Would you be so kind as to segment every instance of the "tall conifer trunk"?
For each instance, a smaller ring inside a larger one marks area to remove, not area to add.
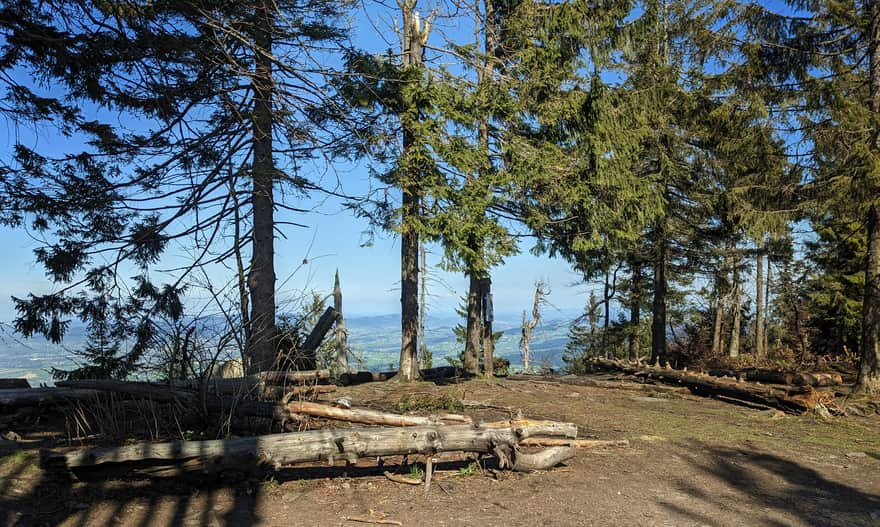
[[[491,378],[494,374],[494,347],[492,323],[493,319],[491,296],[491,279],[488,276],[481,281],[481,304],[483,332],[482,336],[484,375]]]
[[[402,114],[403,173],[402,179],[401,256],[401,325],[402,335],[398,378],[407,382],[419,378],[418,352],[419,286],[418,280],[419,270],[419,239],[418,222],[421,204],[421,189],[419,184],[420,168],[415,159],[414,150],[418,148],[415,130],[416,123],[412,121],[418,113],[411,108],[405,108]],[[418,14],[415,10],[416,0],[408,0],[400,4],[403,11],[403,65],[406,70],[422,69],[422,44],[424,36]],[[404,97],[405,105],[415,105],[411,97]]]
[[[661,365],[666,365],[666,301],[668,282],[667,274],[668,268],[668,256],[669,250],[664,229],[659,238],[654,265],[654,283],[653,306],[651,356],[650,360],[652,364],[657,363]]]
[[[755,351],[758,359],[763,359],[765,355],[766,351],[764,346],[765,342],[764,331],[765,333],[764,304],[764,249],[761,245],[757,250],[756,259],[756,304],[755,323]]]
[[[874,201],[870,207],[867,217],[867,248],[862,321],[862,336],[860,346],[861,353],[859,371],[853,392],[874,395],[880,394],[880,212],[875,196]],[[873,1],[868,3],[870,28],[868,37],[870,108],[876,120],[880,115],[880,2]],[[876,155],[880,149],[880,130],[875,129],[871,137],[873,144],[869,145]]]
[[[733,318],[729,346],[729,357],[734,358],[739,356],[741,325],[740,287],[739,280],[739,260],[735,257],[733,267],[733,288],[731,302],[733,310]]]
[[[880,208],[876,205],[872,205],[868,215],[868,246],[866,258],[866,279],[863,305],[861,351],[860,363],[858,376],[854,391],[858,393],[866,393],[872,395],[880,395]],[[872,55],[872,71],[874,66],[874,61]]]
[[[630,300],[630,328],[628,352],[628,358],[631,360],[637,360],[639,356],[640,350],[639,336],[641,304],[641,284],[642,278],[641,265],[641,261],[633,261],[632,266],[631,291]]]
[[[463,359],[463,366],[465,371],[470,374],[475,375],[479,374],[479,356],[481,348],[480,344],[482,339],[481,308],[480,281],[479,277],[473,272],[468,272],[469,286],[467,301],[467,318],[465,351]]]
[[[272,127],[273,123],[272,103],[273,93],[271,32],[274,25],[274,5],[269,2],[263,2],[255,13],[252,36],[255,50],[255,67],[251,82],[254,93],[254,103],[252,124],[253,144],[253,173],[252,202],[253,213],[252,258],[248,280],[251,302],[251,321],[252,326],[248,370],[253,372],[271,369],[275,360],[275,285],[274,256],[274,205],[273,188],[274,172]]]

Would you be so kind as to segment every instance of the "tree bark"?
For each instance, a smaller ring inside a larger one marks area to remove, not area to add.
[[[337,375],[349,371],[348,357],[347,328],[342,309],[342,293],[338,268],[335,275],[333,296],[334,300],[334,308],[337,313],[335,328],[336,354],[336,370]]]
[[[509,466],[515,466],[519,440],[540,435],[570,437],[570,429],[554,433],[553,429],[545,426],[521,426],[514,422],[504,428],[485,427],[477,425],[463,425],[367,429],[323,430],[206,441],[178,441],[166,443],[143,443],[119,447],[85,449],[66,453],[54,453],[46,457],[48,464],[74,470],[108,464],[136,463],[140,466],[150,465],[159,466],[189,462],[190,469],[210,472],[231,468],[238,469],[259,466],[279,466],[313,462],[354,461],[359,458],[413,454],[429,454],[459,451],[491,454],[503,447],[513,458],[506,460]]]
[[[868,219],[868,245],[866,258],[865,289],[863,304],[861,351],[858,376],[853,391],[860,394],[864,393],[873,396],[880,395],[880,208],[876,205],[871,206]],[[874,24],[880,24],[880,12],[875,16]],[[872,73],[875,66],[874,56],[872,56]],[[880,84],[880,71],[877,72],[877,80]],[[880,70],[880,64],[876,66]],[[880,7],[875,8],[880,11]]]
[[[768,252],[767,257],[767,264],[765,284],[765,289],[763,315],[764,322],[763,325],[763,350],[766,355],[769,351],[768,341],[769,342],[768,336],[770,304],[770,298],[772,274],[772,268],[770,255]]]
[[[420,416],[403,415],[364,409],[350,409],[309,402],[290,402],[287,406],[291,413],[309,415],[347,422],[374,425],[397,426],[424,426],[441,424],[442,421],[471,422],[469,417],[454,414],[443,416],[432,416],[428,417]]]
[[[640,344],[639,339],[641,304],[641,262],[632,262],[632,273],[630,303],[630,328],[628,351],[628,358],[631,360],[637,360],[640,352]]]
[[[479,358],[481,350],[482,333],[481,312],[481,300],[480,281],[475,273],[469,273],[469,285],[467,301],[467,317],[465,349],[463,360],[463,365],[464,369],[468,374],[475,375],[479,375]]]
[[[659,236],[654,265],[654,284],[651,355],[650,362],[655,364],[665,365],[667,353],[666,334],[666,308],[668,257],[668,243],[665,237],[665,229]]]
[[[421,174],[421,166],[416,160],[416,152],[418,148],[415,125],[405,110],[401,116],[404,169],[402,184],[401,257],[401,346],[398,377],[404,381],[412,381],[418,379],[419,374],[418,353],[418,330],[419,308],[418,286],[419,264],[419,220],[421,213],[421,197],[422,191],[419,182]],[[423,54],[422,43],[427,34],[422,28],[418,13],[415,9],[416,0],[407,0],[400,4],[403,12],[403,66],[408,69],[421,71]],[[410,105],[415,104],[407,96],[405,104]],[[411,107],[408,112],[418,114]],[[422,81],[419,76],[417,82]]]
[[[418,362],[420,368],[428,368],[432,365],[428,359],[429,349],[428,351],[425,335],[426,327],[427,289],[427,267],[426,248],[423,239],[419,245],[420,270],[419,281],[420,279],[419,322],[418,335],[419,353]]]
[[[755,304],[756,308],[755,319],[755,352],[758,359],[760,360],[764,358],[766,353],[764,346],[765,341],[764,334],[765,330],[764,321],[764,247],[759,245],[756,256],[756,299]]]
[[[252,340],[249,344],[250,352],[248,371],[252,373],[272,369],[276,355],[274,241],[274,198],[273,193],[275,170],[273,155],[273,113],[272,40],[271,35],[274,24],[274,4],[265,0],[258,7],[254,16],[253,37],[255,52],[255,67],[252,79],[252,87],[254,94],[253,125],[253,178],[252,201],[253,216],[252,237],[252,258],[248,281],[251,298],[251,310]]]
[[[482,336],[484,375],[487,377],[494,377],[494,351],[493,328],[493,311],[491,287],[491,279],[487,277],[481,280],[481,305],[483,333]]]
[[[733,319],[729,344],[729,357],[735,358],[739,356],[739,350],[741,327],[740,285],[739,282],[739,259],[734,256],[733,265],[733,288],[731,302],[733,310]]]

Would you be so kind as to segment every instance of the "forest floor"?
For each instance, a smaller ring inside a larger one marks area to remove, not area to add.
[[[465,460],[442,463],[428,495],[422,486],[403,485],[387,480],[369,459],[353,467],[286,468],[262,480],[220,477],[207,480],[152,479],[119,479],[84,482],[67,480],[40,470],[37,447],[51,444],[52,437],[21,433],[34,449],[20,449],[0,457],[0,525],[128,526],[177,525],[190,526],[357,526],[350,518],[393,521],[405,526],[610,526],[745,526],[880,526],[880,416],[823,419],[748,408],[693,396],[509,380],[475,380],[450,385],[375,383],[341,389],[334,397],[348,397],[354,405],[397,410],[407,393],[471,401],[521,410],[525,417],[575,422],[582,437],[630,440],[630,448],[580,451],[576,458],[553,470],[526,475],[479,468]],[[509,417],[502,407],[467,412],[479,420],[494,420]]]

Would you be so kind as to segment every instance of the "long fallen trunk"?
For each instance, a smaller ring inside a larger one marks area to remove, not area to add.
[[[454,414],[428,417],[403,415],[364,409],[350,409],[303,401],[289,403],[287,407],[291,413],[307,415],[361,424],[395,426],[424,426],[440,424],[445,421],[471,422],[470,417]]]
[[[0,378],[0,389],[14,389],[29,388],[31,387],[27,379],[21,378]]]
[[[393,378],[397,375],[397,371],[374,372],[366,371],[342,373],[339,377],[338,383],[345,386],[367,383],[370,382],[381,382],[389,380]],[[440,367],[421,369],[420,373],[422,380],[437,380],[446,379],[463,376],[464,372],[459,368],[451,366],[444,366]]]
[[[821,387],[834,386],[843,384],[843,377],[838,373],[812,372],[791,372],[776,370],[751,368],[742,370],[714,369],[708,371],[709,375],[717,377],[731,377],[748,381],[774,384]]]
[[[834,394],[814,390],[810,387],[784,389],[751,383],[717,378],[708,375],[658,367],[635,366],[610,360],[597,359],[591,363],[595,368],[613,371],[619,371],[638,377],[688,387],[694,394],[708,396],[718,396],[777,408],[790,413],[801,413],[815,409],[818,404],[831,402]]]
[[[507,453],[499,459],[504,465],[516,467],[519,442],[532,436],[556,434],[563,437],[573,437],[578,432],[575,426],[558,423],[554,426],[538,423],[533,427],[512,423],[504,428],[469,425],[323,430],[206,441],[179,441],[164,443],[144,443],[119,447],[86,449],[63,453],[50,453],[44,458],[49,466],[62,466],[68,469],[79,469],[111,464],[120,465],[133,464],[140,468],[185,464],[191,469],[210,472],[226,469],[252,468],[256,465],[275,467],[300,463],[350,461],[367,457],[424,454],[457,451],[492,454]],[[558,463],[559,453],[555,453],[543,462],[554,464]],[[528,458],[528,469],[548,468],[552,466],[533,466],[534,458]]]
[[[0,390],[0,407],[12,407],[43,406],[67,404],[73,401],[90,401],[95,399],[100,392],[89,389],[47,388],[20,388],[18,389],[6,389]]]

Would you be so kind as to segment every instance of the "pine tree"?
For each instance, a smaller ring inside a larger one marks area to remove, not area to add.
[[[880,6],[875,2],[842,2],[824,0],[808,4],[792,3],[792,10],[805,11],[789,15],[772,12],[754,4],[748,11],[751,33],[742,51],[750,58],[737,73],[742,85],[759,88],[775,98],[795,133],[802,134],[812,146],[811,161],[806,174],[805,194],[810,198],[807,204],[813,216],[839,222],[844,230],[850,217],[862,224],[867,242],[864,264],[864,287],[861,311],[860,366],[855,391],[870,394],[880,393],[880,241],[880,172],[877,168],[880,154],[876,139],[880,112]]]
[[[295,169],[318,145],[329,141],[330,120],[342,114],[317,111],[326,99],[322,74],[329,72],[313,58],[339,43],[345,32],[334,25],[345,6],[339,2],[296,1],[271,3],[259,0],[237,3],[168,2],[135,4],[97,2],[17,3],[4,7],[1,67],[5,73],[27,71],[37,78],[52,78],[63,93],[57,100],[102,107],[124,116],[115,125],[40,97],[26,81],[8,86],[18,96],[16,114],[23,115],[36,104],[44,106],[38,117],[55,121],[63,133],[74,134],[68,152],[54,160],[19,143],[0,174],[4,221],[17,227],[29,222],[49,241],[37,250],[37,259],[61,288],[58,292],[16,300],[16,329],[27,335],[41,333],[54,340],[61,339],[68,315],[88,319],[101,299],[114,298],[114,326],[137,341],[137,351],[151,338],[151,317],[177,301],[189,271],[218,262],[249,244],[252,258],[244,279],[251,309],[245,358],[251,371],[273,366],[276,345],[274,248],[275,210],[297,210],[275,198],[276,187],[286,186],[303,191],[318,188]],[[195,257],[180,268],[169,286],[153,286],[149,270],[177,239],[192,246]],[[126,267],[135,267],[139,283],[133,296],[126,295]],[[250,235],[225,244],[231,221],[236,232],[246,220]],[[72,293],[82,286],[95,292],[92,300]]]

